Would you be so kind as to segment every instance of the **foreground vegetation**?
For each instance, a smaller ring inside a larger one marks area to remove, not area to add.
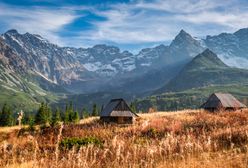
[[[232,112],[222,112],[215,114],[204,112],[188,110],[179,112],[143,114],[134,125],[125,126],[102,124],[97,117],[89,118],[81,121],[80,124],[62,124],[55,127],[36,127],[31,131],[27,128],[19,129],[15,127],[8,132],[6,128],[0,128],[0,167],[95,167],[195,167],[229,167],[248,167],[248,110]]]

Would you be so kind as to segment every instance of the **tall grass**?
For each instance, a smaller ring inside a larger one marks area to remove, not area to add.
[[[27,133],[21,134],[16,130],[7,133],[0,141],[0,167],[57,167],[61,168],[68,167],[78,168],[85,167],[114,167],[178,167],[248,167],[248,111],[244,111],[226,112],[222,112],[214,114],[205,112],[195,112],[189,111],[177,113],[169,113],[144,115],[133,125],[123,127],[123,126],[104,124],[95,119],[91,122],[87,122],[80,124],[61,125],[55,128],[44,128],[32,134]],[[88,145],[76,146],[70,149],[61,148],[59,144],[63,139],[93,137],[103,142],[103,146],[96,145],[89,143]]]

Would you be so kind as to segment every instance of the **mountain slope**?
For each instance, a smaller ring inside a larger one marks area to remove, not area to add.
[[[220,59],[225,63],[230,66],[238,67],[239,68],[243,68],[247,69],[248,67],[248,46],[247,48],[248,40],[247,41],[248,33],[248,28],[244,28],[237,31],[233,33],[222,33],[218,35],[214,36],[208,36],[203,40],[206,46],[207,47],[217,54]]]
[[[13,106],[16,111],[22,109],[26,111],[31,111],[38,107],[39,103],[43,101],[53,102],[57,100],[57,96],[54,93],[50,92],[52,90],[57,92],[55,93],[65,93],[65,90],[59,86],[46,80],[35,74],[32,74],[27,67],[26,62],[14,51],[0,38],[0,92],[1,90],[0,99],[0,107],[4,103],[8,103]]]
[[[156,92],[156,93],[160,93],[172,91],[180,91],[188,89],[207,86],[214,85],[220,85],[240,83],[248,83],[248,70],[233,68],[229,67],[220,60],[215,53],[214,53],[208,49],[207,48],[204,52],[198,55],[189,63],[181,70],[179,74],[163,87],[157,91]]]

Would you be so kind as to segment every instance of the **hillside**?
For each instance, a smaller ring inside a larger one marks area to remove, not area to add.
[[[248,84],[248,70],[229,67],[220,60],[217,55],[208,49],[205,50],[205,51],[198,55],[182,69],[176,77],[171,80],[163,87],[155,92],[157,94],[165,92],[169,92],[182,91],[188,89],[194,88],[205,87],[213,85],[221,85],[240,84],[240,83],[244,84]]]
[[[159,167],[163,168],[182,167],[192,168],[199,167],[205,168],[212,167],[225,167],[229,168],[238,166],[242,168],[246,166],[248,138],[246,133],[248,130],[247,126],[248,122],[248,110],[232,112],[222,112],[214,115],[206,112],[193,110],[186,110],[188,111],[166,112],[147,114],[141,114],[137,122],[133,125],[126,126],[110,125],[100,123],[98,117],[91,120],[87,119],[80,124],[59,125],[53,128],[41,128],[37,127],[35,132],[29,132],[26,127],[21,130],[16,127],[7,129],[0,127],[0,167],[12,168],[15,167],[44,167],[42,168],[55,167],[61,168],[68,167],[73,167],[77,168],[86,167],[104,168],[111,167]]]
[[[30,72],[25,61],[20,57],[0,38],[0,89],[1,93],[0,98],[0,107],[5,103],[10,104],[15,112],[16,112],[22,109],[29,112],[37,109],[41,101],[55,102],[58,98],[57,94],[66,93],[65,89],[57,85],[46,80],[42,76],[38,76],[34,73]]]
[[[145,98],[139,99],[137,100],[136,105],[138,110],[144,111],[148,111],[149,108],[152,107],[160,111],[169,110],[173,110],[173,111],[177,110],[188,109],[197,109],[206,101],[209,96],[210,95],[215,92],[219,92],[230,93],[236,97],[242,102],[247,105],[248,105],[248,85],[236,84],[234,85],[217,85],[205,87],[188,89],[183,91],[176,92],[172,92],[164,93],[159,95],[149,96]]]

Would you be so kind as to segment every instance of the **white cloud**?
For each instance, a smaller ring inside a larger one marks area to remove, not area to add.
[[[248,19],[248,12],[239,12],[227,13],[209,12],[203,12],[196,15],[192,14],[186,15],[180,15],[175,18],[182,21],[186,21],[190,23],[197,24],[213,24],[225,26],[227,29],[230,28],[233,30],[235,30],[246,27],[248,26],[247,17]]]
[[[96,41],[110,41],[118,43],[133,43],[135,44],[151,42],[159,42],[171,40],[181,29],[185,29],[190,33],[194,35],[201,36],[209,34],[211,35],[225,31],[234,31],[240,28],[248,27],[247,17],[248,15],[248,10],[243,7],[239,2],[232,0],[226,0],[225,2],[216,0],[186,0],[178,2],[177,0],[165,0],[145,1],[142,0],[138,1],[133,1],[129,4],[123,3],[111,5],[109,10],[97,10],[93,11],[98,15],[108,19],[104,21],[91,22],[95,25],[95,29],[85,32],[86,31],[81,32],[81,38]]]
[[[129,3],[105,4],[105,8],[102,6],[66,6],[58,8],[52,7],[33,7],[23,8],[5,5],[0,3],[0,22],[4,22],[7,28],[15,28],[22,32],[36,33],[41,35],[53,42],[61,45],[80,46],[88,46],[100,43],[123,44],[132,44],[141,46],[149,43],[161,43],[172,40],[181,28],[193,35],[202,37],[209,34],[212,35],[220,33],[224,31],[232,32],[241,28],[248,27],[248,23],[246,18],[248,18],[247,2],[242,1],[230,0],[223,1],[221,0],[186,0],[182,1],[174,0],[133,0]],[[92,26],[90,30],[84,30],[83,26],[81,31],[75,33],[76,35],[69,37],[59,36],[59,32],[63,32],[63,27],[70,24],[79,17],[77,13],[85,10],[89,11],[99,16],[106,18],[105,20],[101,20],[89,21]]]
[[[58,31],[78,17],[75,13],[74,11],[61,8],[54,8],[38,7],[34,7],[24,8],[6,5],[4,4],[0,4],[0,14],[1,22],[5,23],[7,29],[9,29],[13,28],[23,33],[26,32],[32,33],[39,34],[48,39],[52,42],[62,44],[60,38],[57,34]]]
[[[223,1],[204,0],[188,0],[180,1],[180,2],[177,0],[156,0],[152,1],[147,1],[149,2],[143,1],[139,1],[135,6],[140,8],[158,10],[174,13],[190,13],[194,12],[194,13],[202,11],[214,9],[218,7],[223,6]],[[230,0],[226,0],[225,2],[225,6],[229,5],[231,1]]]

